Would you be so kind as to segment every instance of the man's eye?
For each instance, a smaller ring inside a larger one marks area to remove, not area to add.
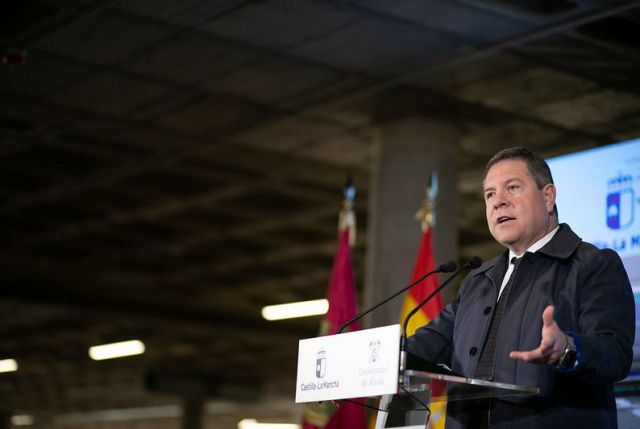
[[[485,199],[488,200],[492,198],[495,194],[496,193],[491,192],[490,193],[486,193],[485,195]]]
[[[519,186],[517,185],[509,185],[508,188],[508,190],[513,191],[517,190],[518,188],[519,190]]]

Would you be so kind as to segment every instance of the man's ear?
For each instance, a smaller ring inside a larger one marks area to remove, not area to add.
[[[556,189],[554,184],[549,183],[543,187],[543,194],[545,199],[545,203],[548,214],[552,212],[555,205],[556,199]]]

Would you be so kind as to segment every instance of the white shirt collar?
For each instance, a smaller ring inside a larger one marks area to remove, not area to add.
[[[525,252],[534,253],[548,243],[553,237],[560,227],[558,226],[555,228],[539,240],[530,246]],[[518,258],[523,255],[517,255],[510,250],[509,255],[507,270],[504,277],[499,290],[498,297],[501,295],[508,281],[514,270],[514,264],[510,262],[512,261],[514,257]]]
[[[515,254],[513,251],[509,250],[509,257],[508,261],[512,261],[513,257],[519,258],[526,252],[535,253],[550,241],[554,236],[559,229],[559,225],[543,237],[531,245],[523,254],[519,255]]]

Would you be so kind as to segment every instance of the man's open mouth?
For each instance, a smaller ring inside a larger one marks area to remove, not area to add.
[[[501,216],[497,218],[497,223],[500,224],[501,224],[508,221],[515,219],[515,218],[507,216]]]

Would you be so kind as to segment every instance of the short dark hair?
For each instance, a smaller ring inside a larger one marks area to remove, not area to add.
[[[545,185],[554,183],[550,168],[544,159],[525,147],[520,146],[516,146],[501,150],[497,153],[487,162],[483,175],[483,184],[490,169],[496,164],[502,161],[509,160],[521,160],[525,162],[529,173],[536,183],[539,189],[542,189]],[[554,203],[554,214],[558,215],[557,207]]]

